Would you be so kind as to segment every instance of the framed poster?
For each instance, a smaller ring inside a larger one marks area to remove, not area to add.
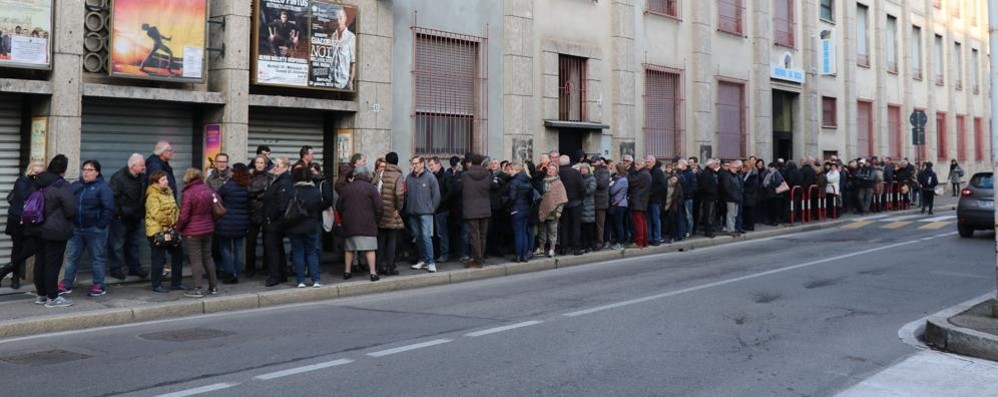
[[[336,131],[336,146],[337,160],[341,163],[348,163],[350,158],[354,154],[353,135],[354,129],[341,129]]]
[[[256,0],[254,13],[252,79],[255,84],[264,85],[348,92],[355,92],[357,49],[356,33],[358,14],[357,7],[338,3],[330,0]]]
[[[53,0],[0,0],[0,7],[3,11],[0,15],[0,67],[9,67],[39,69],[51,69],[51,46],[53,11]]]
[[[112,0],[111,12],[110,52],[108,69],[111,76],[140,79],[200,83],[204,81],[207,22],[207,0]]]
[[[48,117],[33,117],[31,121],[30,134],[30,152],[29,158],[30,162],[40,162],[47,165],[46,149],[47,141],[47,133]]]

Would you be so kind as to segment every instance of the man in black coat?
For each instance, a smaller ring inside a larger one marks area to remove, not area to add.
[[[662,168],[662,163],[656,159],[653,155],[648,155],[645,160],[645,164],[649,171],[651,178],[651,183],[646,216],[648,227],[648,232],[647,237],[651,245],[656,246],[660,245],[663,240],[661,216],[663,200],[667,194],[668,185],[667,179]]]
[[[578,255],[583,254],[580,246],[582,202],[586,194],[585,187],[581,173],[570,165],[570,158],[566,155],[561,155],[559,159],[560,168],[559,175],[566,191],[568,201],[565,205],[559,224],[559,249],[563,255],[568,252]]]
[[[446,262],[450,260],[450,249],[448,227],[448,219],[454,200],[453,178],[447,173],[439,157],[432,157],[429,161],[430,170],[437,179],[441,200],[434,216],[434,227],[436,236],[438,240],[438,248],[435,252],[439,252],[439,257],[435,259],[437,263]]]
[[[264,194],[263,207],[265,215],[264,253],[267,259],[269,275],[265,285],[271,287],[287,281],[287,260],[284,248],[284,240],[287,226],[284,220],[284,214],[293,193],[293,185],[289,169],[289,161],[286,157],[276,158],[272,172],[276,178]]]
[[[652,177],[644,161],[638,159],[633,163],[632,174],[628,176],[628,204],[633,226],[634,245],[639,248],[643,248],[647,246],[649,242],[647,212],[652,186]]]
[[[716,230],[717,202],[719,198],[719,174],[718,176],[719,162],[717,159],[711,159],[707,161],[706,167],[698,177],[699,186],[697,190],[701,205],[701,220],[700,225],[705,235],[710,238],[715,237]]]
[[[113,174],[109,184],[113,192],[115,205],[115,213],[111,223],[107,251],[107,262],[110,276],[123,281],[126,277],[125,269],[127,265],[128,271],[127,275],[134,275],[144,279],[148,277],[148,273],[141,269],[141,265],[139,257],[139,242],[144,234],[142,223],[145,217],[145,192],[147,183],[145,175],[146,166],[143,156],[139,154],[134,154],[129,158],[127,166]]]
[[[738,232],[736,223],[744,192],[742,179],[738,172],[741,168],[742,164],[741,160],[736,160],[730,164],[729,169],[722,171],[720,176],[721,186],[721,195],[726,206],[726,229],[729,234],[737,236]]]

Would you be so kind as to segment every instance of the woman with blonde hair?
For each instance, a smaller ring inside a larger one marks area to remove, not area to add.
[[[244,275],[252,278],[256,273],[257,247],[258,237],[265,233],[266,218],[264,208],[264,195],[275,177],[270,171],[268,165],[269,159],[265,156],[259,155],[253,160],[250,173],[251,179],[248,188],[248,208],[250,216],[250,224],[246,238],[245,270]],[[264,256],[262,271],[268,269],[266,258]]]
[[[149,185],[146,191],[145,215],[146,235],[150,242],[151,256],[151,275],[152,291],[159,293],[166,293],[172,290],[184,290],[188,289],[182,283],[182,268],[183,256],[177,236],[173,232],[177,222],[179,211],[174,194],[169,185],[168,174],[164,171],[157,171],[150,174]],[[166,288],[161,285],[161,281],[167,253],[169,253],[171,261],[171,288]]]
[[[45,171],[45,165],[40,162],[32,162],[26,169],[24,175],[17,178],[12,189],[8,194],[6,199],[9,205],[5,233],[10,236],[12,241],[11,262],[0,266],[0,285],[7,274],[12,274],[10,286],[14,289],[20,289],[20,280],[24,277],[25,261],[36,253],[33,241],[24,234],[24,226],[21,222],[21,216],[24,203],[27,198],[33,191],[35,177]]]
[[[202,172],[195,168],[190,168],[185,172],[183,180],[185,184],[179,218],[177,222],[177,229],[185,240],[184,247],[190,263],[193,277],[193,290],[186,292],[186,296],[194,298],[200,298],[204,296],[206,291],[202,289],[203,276],[207,273],[209,284],[207,294],[216,295],[218,282],[212,252],[212,239],[214,231],[214,222],[212,208],[214,201],[220,201],[217,195],[205,182]]]

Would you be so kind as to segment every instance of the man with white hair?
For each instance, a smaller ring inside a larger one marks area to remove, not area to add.
[[[726,206],[726,212],[725,216],[726,222],[726,229],[728,233],[734,236],[738,236],[739,234],[736,223],[743,196],[744,188],[744,182],[738,173],[742,166],[741,160],[735,160],[729,164],[728,170],[723,171],[720,177],[721,183],[721,191],[722,197]]]
[[[668,190],[668,181],[662,168],[662,163],[653,155],[647,155],[645,158],[645,169],[649,170],[651,178],[651,182],[646,215],[647,229],[647,237],[651,245],[657,246],[663,241],[662,230],[662,206]]]
[[[146,184],[145,175],[146,165],[142,154],[135,153],[129,157],[127,166],[116,172],[110,179],[109,183],[114,197],[115,209],[110,228],[106,258],[110,276],[123,281],[127,275],[134,275],[144,279],[148,277],[148,273],[142,269],[139,257],[139,240],[145,235],[142,227],[145,211],[145,196]],[[128,272],[126,276],[125,269],[127,265]]]
[[[172,190],[174,195],[178,193],[174,171],[169,162],[173,157],[174,153],[174,149],[170,143],[166,141],[160,141],[155,144],[153,155],[148,156],[145,163],[148,175],[152,175],[158,171],[163,171],[167,174],[169,185]]]

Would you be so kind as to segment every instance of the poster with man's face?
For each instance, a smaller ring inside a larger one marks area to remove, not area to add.
[[[0,35],[0,67],[14,67],[46,69],[50,67],[52,16],[52,0],[0,0]]]
[[[112,26],[109,71],[112,76],[145,79],[191,82],[202,82],[203,78],[206,37],[207,0],[114,0],[111,13]]]

